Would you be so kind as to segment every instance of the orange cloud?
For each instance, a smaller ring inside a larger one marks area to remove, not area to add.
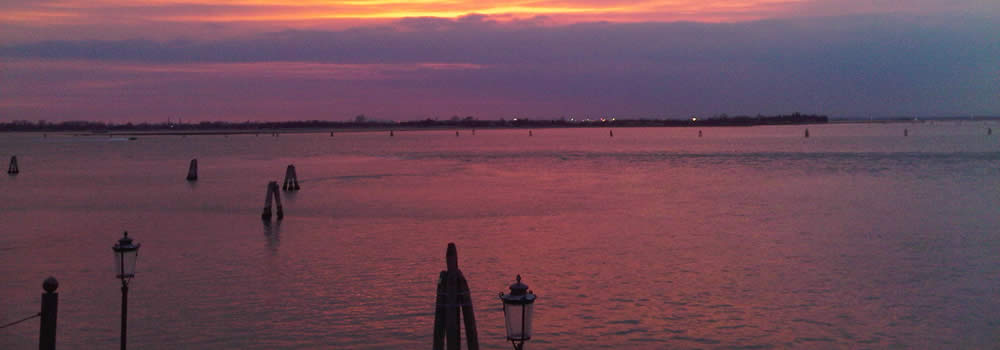
[[[0,18],[4,21],[45,21],[51,17],[74,17],[81,21],[98,21],[102,18],[114,20],[130,19],[136,20],[190,22],[279,21],[292,22],[331,19],[395,19],[409,17],[434,17],[455,18],[469,14],[502,15],[512,18],[527,18],[541,15],[556,17],[562,21],[573,22],[577,17],[589,20],[606,17],[616,21],[641,20],[664,20],[741,19],[767,17],[778,7],[799,3],[805,0],[716,0],[576,1],[554,0],[518,1],[430,0],[403,1],[395,0],[300,1],[248,0],[223,1],[191,0],[153,0],[149,1],[103,0],[90,1],[74,0],[59,0],[39,3],[27,2]]]

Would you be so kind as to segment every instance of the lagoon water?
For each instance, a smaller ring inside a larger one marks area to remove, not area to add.
[[[498,294],[520,273],[538,296],[532,349],[632,348],[996,348],[1000,343],[1000,138],[985,131],[1000,124],[939,122],[934,124],[838,125],[809,126],[812,138],[802,138],[804,126],[705,128],[701,139],[692,128],[620,128],[609,138],[607,129],[554,129],[518,130],[438,131],[373,132],[268,136],[140,136],[134,142],[119,138],[29,134],[0,134],[1,161],[17,154],[22,174],[0,178],[0,322],[5,323],[38,312],[42,280],[51,274],[60,280],[57,346],[69,349],[112,348],[118,345],[120,286],[112,271],[111,247],[125,229],[142,245],[129,299],[129,346],[138,349],[309,348],[418,349],[431,347],[435,285],[448,241],[457,243],[460,265],[470,283],[483,349],[507,349]],[[285,220],[268,226],[259,219],[267,180],[281,181],[286,165],[295,163],[303,190],[283,195]],[[0,330],[0,349],[27,349],[37,347],[38,319]],[[200,179],[192,185],[184,180],[191,157],[199,160]]]

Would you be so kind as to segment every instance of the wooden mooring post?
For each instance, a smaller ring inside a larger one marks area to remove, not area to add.
[[[810,136],[809,130],[810,129],[806,128],[804,134],[804,138],[809,138]]]
[[[286,172],[282,187],[282,190],[287,191],[296,191],[300,189],[299,183],[298,183],[296,171],[294,165],[287,165]]]
[[[197,159],[193,159],[190,161],[189,170],[186,179],[188,181],[196,181],[198,178],[198,170]]]
[[[58,305],[58,293],[54,293],[58,287],[58,282],[55,278],[50,276],[44,281],[42,286],[45,291],[42,295],[42,301],[40,317],[39,350],[54,350],[56,339],[56,328]]]
[[[457,251],[455,243],[449,243],[446,255],[447,271],[441,271],[437,288],[437,295],[435,312],[433,350],[444,350],[447,343],[447,350],[461,350],[460,319],[464,317],[467,345],[468,350],[479,350],[477,330],[471,296],[466,279],[458,268]]]
[[[16,156],[12,156],[10,162],[9,168],[7,173],[10,175],[15,175],[19,174],[19,170]]]
[[[262,215],[262,220],[270,220],[272,216],[272,198],[273,198],[277,208],[277,219],[279,220],[283,219],[283,208],[280,199],[280,193],[279,188],[275,180],[268,183],[265,204]]]

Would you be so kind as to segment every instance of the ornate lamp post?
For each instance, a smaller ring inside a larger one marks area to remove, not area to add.
[[[517,274],[516,283],[510,285],[510,294],[505,295],[500,292],[500,299],[502,300],[505,319],[507,339],[511,341],[515,350],[523,350],[524,342],[531,339],[533,310],[533,306],[536,296],[530,292],[526,284],[521,283],[521,276]]]
[[[135,268],[139,244],[133,244],[126,231],[123,236],[112,248],[114,252],[114,267],[116,275],[122,282],[121,329],[121,337],[120,344],[122,350],[126,350],[126,336],[127,302],[128,284],[130,280],[135,274]]]

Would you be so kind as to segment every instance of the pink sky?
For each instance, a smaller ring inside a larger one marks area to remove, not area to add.
[[[997,90],[1000,2],[977,0],[929,1],[794,0],[612,1],[408,1],[376,0],[279,2],[270,0],[205,1],[44,0],[0,3],[0,120],[28,119],[155,120],[176,116],[187,120],[306,119],[348,119],[360,113],[383,119],[407,119],[461,115],[494,118],[516,115],[551,118],[569,115],[613,114],[629,117],[682,117],[689,114],[810,112],[835,115],[1000,114]]]

